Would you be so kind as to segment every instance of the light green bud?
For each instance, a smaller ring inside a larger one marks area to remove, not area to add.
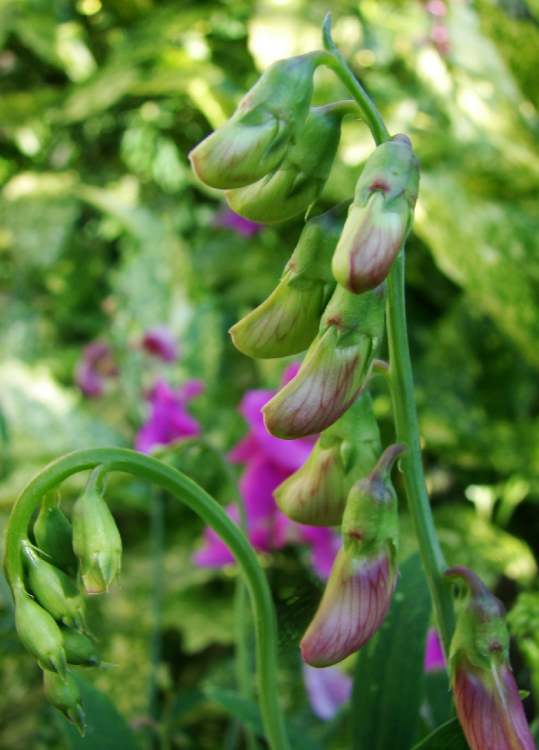
[[[38,547],[59,567],[68,572],[76,571],[77,561],[72,548],[72,530],[70,522],[61,509],[58,502],[55,498],[49,497],[43,501],[38,515],[33,527],[33,532]]]
[[[85,730],[85,716],[82,708],[79,688],[72,675],[68,673],[65,679],[59,678],[57,674],[45,671],[43,675],[44,685],[44,692],[49,703],[63,713],[66,718],[76,726],[82,736],[84,736]]]
[[[98,666],[101,662],[100,656],[95,648],[93,641],[87,636],[76,630],[70,629],[63,629],[62,632],[67,662],[70,664],[85,666]]]
[[[14,590],[15,606],[15,620],[16,628],[19,638],[24,646],[38,661],[44,669],[56,671],[64,678],[66,671],[66,659],[61,631],[53,617],[35,601],[29,595],[24,589],[19,588]]]

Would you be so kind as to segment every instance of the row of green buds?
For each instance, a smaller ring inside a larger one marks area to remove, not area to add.
[[[284,439],[292,439],[321,432],[333,424],[355,401],[366,381],[384,331],[384,288],[379,287],[362,295],[353,295],[338,284],[322,316],[318,334],[311,344],[296,376],[265,405],[263,411],[266,427],[271,434]]]
[[[505,621],[503,605],[486,587],[476,574],[464,567],[459,566],[446,570],[446,576],[459,582],[464,587],[464,595],[460,603],[455,632],[452,639],[449,658],[452,684],[458,717],[471,750],[535,750],[535,744],[528,725],[517,686],[509,662],[509,637]]]
[[[370,394],[366,389],[345,414],[330,427],[322,433],[305,463],[279,486],[274,494],[278,506],[285,515],[297,522],[313,526],[333,526],[341,523],[347,497],[354,483],[369,474],[375,464],[381,449],[379,429],[373,412]]]
[[[356,294],[378,286],[385,278],[410,229],[419,185],[419,168],[409,138],[405,135],[399,134],[377,147],[368,159],[357,182],[353,201],[332,261],[332,270],[337,282]]]
[[[33,527],[35,545],[27,539],[20,541],[27,587],[20,580],[14,587],[16,629],[22,643],[35,658],[44,671],[45,691],[52,704],[61,710],[82,729],[82,711],[76,683],[67,670],[67,665],[96,666],[101,662],[86,629],[85,603],[75,577],[78,564],[79,580],[87,593],[98,593],[107,590],[120,568],[121,542],[118,530],[102,494],[101,485],[102,468],[98,468],[92,474],[85,490],[75,503],[73,511],[73,528],[55,499],[45,498]]]
[[[339,662],[362,647],[379,628],[388,612],[397,577],[398,523],[397,498],[389,477],[396,458],[404,451],[404,446],[396,443],[386,449],[370,474],[353,486],[348,496],[342,524],[343,543],[335,561],[319,607],[301,641],[301,650],[304,661],[316,667],[325,667]]]
[[[285,268],[277,286],[267,299],[243,318],[229,330],[235,347],[250,357],[259,358],[285,357],[304,351],[315,337],[319,327],[322,313],[336,284],[331,273],[331,259],[343,225],[345,209],[341,206],[307,221],[292,255]]]

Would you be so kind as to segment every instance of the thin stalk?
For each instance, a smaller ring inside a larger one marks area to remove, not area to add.
[[[277,672],[277,628],[271,593],[264,573],[253,550],[244,534],[229,518],[221,506],[205,491],[181,472],[151,457],[131,450],[118,448],[100,448],[100,449],[76,451],[53,462],[40,472],[25,488],[15,504],[10,517],[6,538],[5,561],[6,577],[12,589],[24,586],[21,540],[27,539],[30,522],[44,495],[74,474],[106,464],[107,470],[125,472],[157,485],[193,510],[201,519],[217,533],[232,552],[245,579],[251,602],[256,643],[257,671],[260,708],[266,736],[271,750],[290,750],[278,697]]]
[[[164,581],[165,581],[163,560],[164,544],[164,498],[162,492],[155,492],[150,510],[150,538],[152,565],[151,612],[151,628],[149,648],[150,662],[150,670],[148,684],[148,713],[151,719],[157,722],[159,718],[158,697],[158,672],[161,659],[162,643],[161,631],[162,623],[162,611],[164,599]]]
[[[418,421],[415,403],[414,385],[407,333],[404,278],[405,259],[403,247],[395,261],[387,281],[388,290],[386,312],[390,364],[389,379],[397,441],[407,444],[407,451],[400,461],[403,473],[405,491],[431,596],[442,641],[447,654],[454,623],[454,617],[451,593],[442,574],[447,567],[437,537],[426,487],[422,464]],[[328,56],[323,62],[334,71],[356,100],[377,145],[389,140],[389,133],[378,110],[350,69],[331,37],[331,17],[328,13],[324,22],[323,37]]]

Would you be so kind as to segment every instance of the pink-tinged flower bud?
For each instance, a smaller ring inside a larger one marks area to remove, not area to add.
[[[28,578],[32,592],[38,601],[55,619],[70,627],[74,627],[80,630],[85,628],[85,603],[74,581],[62,571],[41,558],[29,543],[23,541],[23,551],[28,571]]]
[[[396,558],[398,531],[397,500],[388,475],[394,462],[403,449],[403,445],[393,445],[386,450],[369,476],[355,485],[349,494],[343,519],[343,546],[337,556],[319,607],[300,644],[303,660],[315,667],[329,666],[342,660],[363,646],[379,628],[389,609],[396,581]]]
[[[56,671],[64,678],[66,673],[66,657],[63,644],[62,634],[59,627],[51,615],[22,589],[16,589],[14,593],[15,605],[15,621],[17,633],[23,645],[38,661],[41,666],[45,669]]]
[[[298,133],[282,161],[275,169],[256,182],[245,187],[225,192],[225,198],[230,207],[237,213],[253,221],[269,224],[285,221],[305,212],[309,206],[317,200],[329,175],[339,142],[342,113],[333,111],[328,107],[318,107],[311,110],[302,130]]]
[[[464,582],[467,590],[459,611],[449,657],[454,698],[458,717],[471,750],[535,750],[535,743],[532,737],[509,661],[509,639],[502,603],[489,591],[476,574],[466,568],[459,566],[446,570],[446,575]]]
[[[93,477],[91,477],[88,486],[76,502],[73,509],[73,548],[80,565],[80,576],[87,594],[97,594],[106,592],[120,571],[122,548],[121,538],[113,517]]]
[[[82,707],[79,689],[73,677],[68,673],[65,679],[60,678],[56,673],[45,671],[43,675],[44,685],[44,692],[48,702],[64,714],[65,717],[76,726],[82,736],[84,736],[85,730],[85,716]]]
[[[312,343],[297,375],[268,402],[263,409],[264,419],[268,431],[277,437],[288,439],[298,438],[323,431],[336,421],[353,403],[364,384],[383,333],[384,319],[384,290],[378,289],[361,296],[353,295],[338,285],[323,315],[319,333]]]
[[[279,284],[266,300],[232,327],[230,333],[234,344],[242,353],[255,358],[285,357],[300,352],[307,348],[317,333],[322,313],[328,297],[335,285],[331,272],[331,259],[342,225],[342,210],[328,212],[309,220],[306,224],[295,249],[285,268]]]
[[[278,506],[285,515],[294,521],[312,526],[328,526],[340,524],[348,495],[354,482],[366,476],[375,464],[380,452],[379,430],[373,413],[370,395],[365,391],[345,414],[327,430],[323,432],[305,463],[279,486],[273,494]]]
[[[214,188],[229,189],[241,187],[255,182],[276,168],[285,155],[290,141],[301,127],[307,115],[313,88],[313,75],[321,54],[316,52],[278,61],[269,67],[242,100],[230,120],[203,140],[189,155],[193,169],[201,181]]]
[[[357,183],[353,202],[350,207],[347,219],[333,258],[332,269],[337,282],[356,294],[377,287],[386,277],[392,264],[410,229],[418,188],[419,177],[418,164],[407,135],[397,135],[377,148],[369,158]]]

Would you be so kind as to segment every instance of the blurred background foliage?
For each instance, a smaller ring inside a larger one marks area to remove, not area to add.
[[[328,4],[318,0],[77,0],[0,0],[0,442],[0,504],[2,525],[23,482],[49,460],[74,448],[113,444],[130,445],[147,409],[142,395],[164,367],[144,357],[135,343],[149,326],[166,325],[180,342],[181,359],[166,369],[166,377],[178,385],[189,376],[203,379],[206,391],[192,406],[206,438],[227,451],[247,430],[236,408],[246,388],[276,386],[282,362],[253,363],[232,349],[227,327],[270,293],[300,231],[301,221],[269,228],[250,238],[216,225],[219,197],[195,181],[185,157],[189,149],[228,117],[242,94],[272,60],[320,47],[319,28]],[[421,0],[333,0],[335,38],[383,112],[392,132],[404,131],[411,135],[422,164],[422,185],[408,258],[408,310],[427,478],[440,534],[449,562],[472,565],[507,604],[514,641],[513,658],[520,684],[533,692],[527,706],[539,705],[539,598],[536,579],[539,532],[539,172],[538,135],[539,3],[535,0],[450,0],[445,15],[434,15]],[[110,668],[92,677],[142,739],[165,732],[170,748],[221,748],[235,732],[223,708],[205,698],[205,686],[229,686],[233,678],[233,571],[198,570],[189,560],[200,541],[201,524],[184,510],[164,501],[166,532],[162,558],[163,610],[155,623],[155,532],[148,536],[151,489],[120,476],[109,489],[124,537],[126,556],[120,588],[103,602],[91,602],[91,620]],[[320,589],[300,550],[289,547],[265,560],[277,601],[282,632],[283,696],[289,714],[328,747],[345,748],[347,713],[329,728],[312,716],[301,684],[297,640]],[[76,748],[43,700],[37,670],[14,638],[10,600],[3,582],[0,591],[0,747]],[[338,156],[319,207],[324,208],[349,197],[362,162],[373,146],[364,125],[347,119]],[[85,399],[74,384],[74,369],[84,346],[98,337],[111,343],[120,373],[100,399]],[[224,503],[232,500],[217,465],[195,449],[175,458]],[[375,405],[386,440],[391,440],[390,403],[383,383],[375,384]],[[328,71],[317,72],[317,100],[343,98],[342,86]],[[403,555],[415,547],[403,507]],[[151,660],[149,643],[161,635],[161,658]],[[75,481],[65,489],[68,502],[81,487]]]

